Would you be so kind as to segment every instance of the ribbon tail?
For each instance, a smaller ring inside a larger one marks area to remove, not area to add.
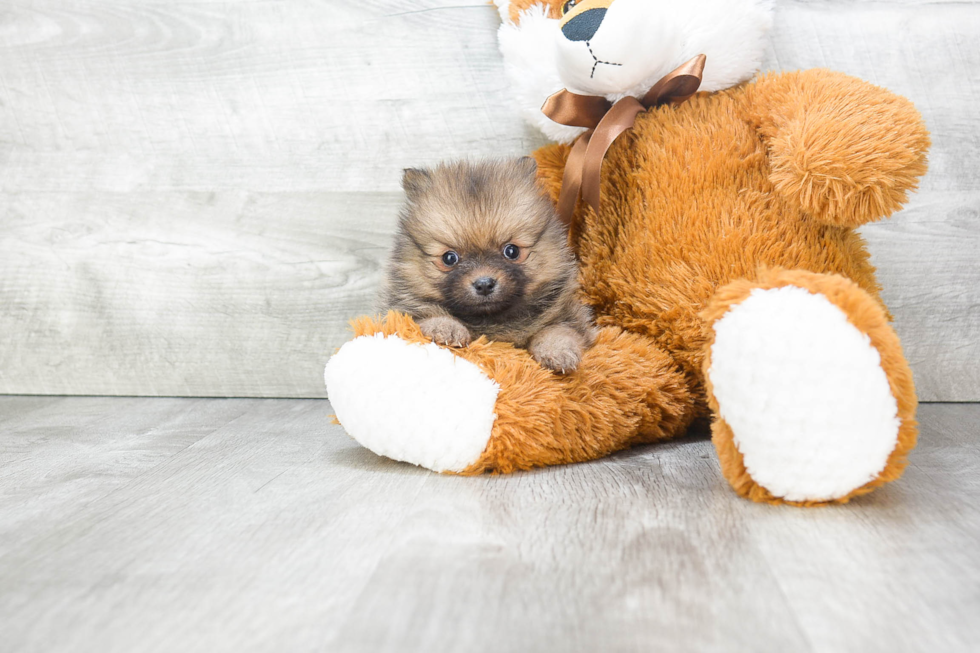
[[[576,205],[580,194],[598,215],[600,207],[601,168],[606,152],[619,135],[633,126],[637,114],[651,107],[668,103],[679,104],[693,95],[700,86],[706,59],[701,53],[658,80],[641,101],[631,97],[623,98],[612,105],[603,97],[579,95],[564,89],[546,99],[541,112],[559,124],[591,128],[576,140],[566,160],[557,206],[559,216],[569,229],[570,238],[577,230],[573,222]]]
[[[633,126],[636,116],[646,110],[642,103],[632,97],[625,97],[617,102],[602,119],[588,143],[582,166],[581,183],[582,197],[593,209],[598,214],[600,206],[600,192],[601,168],[606,152],[619,135]]]
[[[593,131],[589,130],[581,135],[572,146],[566,161],[557,206],[558,215],[567,227],[571,228],[575,209],[582,185],[583,165],[586,153]]]

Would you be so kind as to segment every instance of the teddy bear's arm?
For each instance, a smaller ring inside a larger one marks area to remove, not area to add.
[[[671,357],[644,336],[608,327],[599,330],[594,345],[586,351],[574,375],[557,375],[543,369],[521,350],[480,353],[472,350],[461,352],[490,373],[500,388],[495,407],[496,419],[491,436],[481,457],[460,473],[511,472],[523,469],[593,460],[635,444],[669,439],[684,433],[696,413],[695,402],[686,380]]]
[[[345,344],[329,362],[325,374],[329,396],[338,418],[351,436],[376,453],[438,471],[473,475],[592,460],[637,443],[667,439],[683,434],[697,410],[685,376],[670,357],[646,337],[610,327],[602,328],[574,374],[559,375],[541,367],[525,350],[481,338],[464,347],[451,350],[431,344],[411,317],[391,312],[382,321],[365,317],[352,322],[355,339]]]
[[[910,101],[859,79],[827,70],[809,70],[791,73],[770,74],[760,78],[746,89],[750,112],[769,148],[771,163],[770,179],[779,193],[798,204],[810,216],[833,225],[854,227],[887,217],[902,206],[926,170],[926,156],[931,141],[921,116]]]

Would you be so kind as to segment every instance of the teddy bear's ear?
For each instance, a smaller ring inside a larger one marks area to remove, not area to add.
[[[419,168],[407,168],[403,170],[402,183],[402,187],[410,199],[416,197],[427,188],[431,181],[431,174],[428,170]]]

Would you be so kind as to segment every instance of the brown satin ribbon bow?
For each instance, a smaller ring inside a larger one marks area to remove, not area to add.
[[[639,100],[630,96],[621,99],[613,104],[601,96],[585,96],[562,90],[549,97],[542,106],[542,112],[553,121],[565,125],[589,128],[575,142],[566,161],[557,208],[560,218],[570,226],[579,194],[598,214],[600,203],[600,175],[602,163],[607,150],[619,135],[633,126],[637,114],[650,108],[668,104],[679,104],[692,97],[701,84],[706,55],[700,54],[664,76]]]

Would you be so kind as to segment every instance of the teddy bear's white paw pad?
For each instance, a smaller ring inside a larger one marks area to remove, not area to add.
[[[496,416],[494,410],[499,387],[475,365],[434,344],[413,344],[394,336],[376,335],[358,337],[344,345],[327,363],[324,375],[329,399],[338,419],[349,434],[361,444],[377,454],[422,466],[435,471],[461,471],[477,460],[485,449]]]
[[[896,445],[900,423],[896,403],[877,351],[867,336],[847,321],[847,316],[824,296],[793,285],[769,290],[757,289],[714,324],[715,336],[708,373],[723,418],[731,428],[736,445],[753,480],[777,497],[792,501],[827,500],[842,497],[879,476]]]

